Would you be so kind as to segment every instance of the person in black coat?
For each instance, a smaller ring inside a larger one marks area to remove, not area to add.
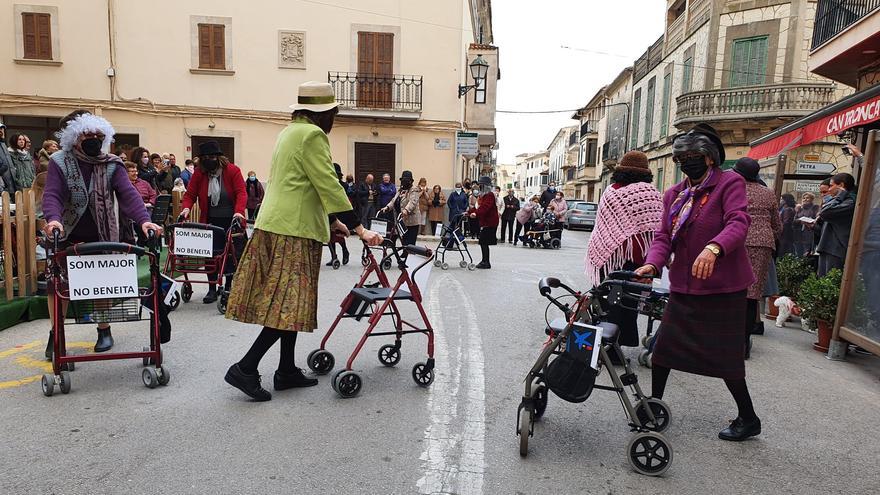
[[[378,208],[377,204],[379,191],[374,182],[374,176],[371,174],[367,174],[364,181],[356,186],[355,197],[354,203],[359,207],[361,215],[361,222],[364,227],[370,229],[372,218],[376,216]]]
[[[555,198],[556,194],[556,185],[555,181],[550,181],[547,189],[541,194],[539,202],[542,208],[546,209],[548,204]]]
[[[506,236],[508,243],[512,243],[514,239],[514,226],[516,223],[516,214],[520,207],[520,201],[515,195],[513,189],[509,189],[507,195],[503,198],[504,206],[501,217],[501,242],[504,242]]]
[[[821,236],[816,250],[819,255],[818,277],[822,277],[834,268],[843,269],[850,237],[850,233],[855,207],[855,184],[854,177],[846,172],[832,176],[830,193],[834,196],[822,206],[818,217],[821,224]]]

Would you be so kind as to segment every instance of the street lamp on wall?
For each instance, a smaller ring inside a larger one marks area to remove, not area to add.
[[[458,93],[460,99],[472,89],[476,89],[487,76],[489,67],[489,63],[484,59],[483,60],[482,55],[478,55],[469,65],[472,77],[476,83],[472,85],[459,85]]]

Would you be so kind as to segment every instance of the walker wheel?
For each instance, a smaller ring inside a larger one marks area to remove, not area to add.
[[[434,264],[435,267],[440,267],[442,263],[441,260],[437,259],[439,260],[435,260],[433,264]]]
[[[421,387],[428,387],[434,382],[434,374],[433,369],[429,369],[425,363],[419,362],[412,368],[412,376],[415,383]]]
[[[518,413],[518,418],[517,433],[520,439],[519,452],[522,457],[526,457],[528,454],[528,446],[529,438],[532,434],[533,416],[533,411],[529,408],[521,404]]]
[[[646,335],[641,338],[641,343],[644,348],[647,349],[649,348],[649,344],[648,340],[650,336]]]
[[[653,353],[648,351],[646,351],[647,353],[645,357],[645,366],[650,369],[652,368],[652,359]]]
[[[227,308],[229,294],[225,291],[223,291],[218,299],[217,304],[217,308],[220,314],[225,315]]]
[[[546,410],[548,402],[548,397],[546,384],[542,380],[537,380],[533,386],[533,398],[535,402],[535,409],[534,413],[535,419],[541,418],[544,414]]]
[[[55,376],[51,374],[44,374],[41,381],[41,385],[43,393],[46,397],[50,397],[54,394],[55,380]]]
[[[392,344],[388,344],[381,347],[378,352],[378,358],[381,364],[387,367],[392,367],[399,363],[401,356],[400,348],[396,345]]]
[[[476,270],[476,266],[474,263],[470,263],[467,265],[467,269],[470,271],[474,271]]]
[[[644,350],[639,353],[639,354],[637,359],[639,364],[643,366],[648,366],[647,361],[648,355],[650,354],[648,350]]]
[[[464,260],[461,260],[459,263],[460,268],[467,268],[468,266],[468,262]]]
[[[639,421],[645,428],[655,432],[664,432],[668,427],[671,420],[671,416],[668,405],[660,399],[650,398],[647,401],[647,405],[654,417],[653,422],[649,417],[643,401],[636,405],[636,414]]]
[[[142,358],[143,366],[148,366],[154,364],[153,359],[154,358],[146,357]],[[142,347],[143,352],[150,352],[151,348],[147,346]]]
[[[155,388],[159,385],[159,381],[158,374],[155,368],[145,368],[142,372],[142,380],[145,386],[151,389]]]
[[[61,371],[59,378],[59,385],[60,389],[63,394],[68,394],[71,390],[71,386],[72,382],[70,374],[68,371]]]
[[[158,381],[159,385],[163,386],[167,386],[170,381],[171,375],[169,370],[167,366],[163,366],[163,367],[159,369],[160,374],[158,376]]]
[[[441,269],[444,270],[448,270],[449,266],[448,263],[444,262],[441,265]]]
[[[310,369],[317,374],[324,375],[330,372],[335,365],[335,358],[330,352],[322,349],[316,349],[309,354],[307,358],[307,364]]]
[[[175,310],[179,307],[181,299],[181,295],[177,292],[176,292],[172,294],[171,298],[171,302],[169,306],[170,311],[174,311]]]
[[[191,283],[184,283],[181,291],[181,295],[183,302],[187,303],[191,300],[193,293],[193,288]]]
[[[651,476],[658,476],[667,471],[673,459],[673,450],[664,436],[658,433],[649,432],[635,435],[630,441],[627,448],[627,452],[629,461],[634,470],[641,474]]]
[[[359,375],[352,371],[343,370],[335,379],[337,393],[344,398],[352,398],[356,396],[360,393],[362,386],[362,381]]]
[[[382,267],[384,270],[388,270],[392,267],[392,263],[391,259],[387,259],[386,261],[382,263]]]
[[[334,270],[338,270],[341,266],[341,262],[337,259],[334,259],[332,262],[332,267]]]
[[[559,239],[554,238],[550,240],[550,247],[553,249],[560,249],[561,247],[561,243]]]

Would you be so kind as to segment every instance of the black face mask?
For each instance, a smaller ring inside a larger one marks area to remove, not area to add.
[[[692,180],[697,180],[701,178],[706,174],[708,167],[703,156],[695,156],[688,159],[680,164],[680,168],[687,177]]]
[[[407,190],[411,188],[413,184],[413,181],[408,179],[401,179],[400,181],[400,185],[402,189]]]
[[[200,160],[200,164],[205,171],[211,172],[215,171],[219,165],[219,161],[215,158],[205,158]]]
[[[85,154],[92,157],[96,157],[100,155],[102,150],[102,140],[95,138],[90,138],[82,141],[81,146],[82,149]]]

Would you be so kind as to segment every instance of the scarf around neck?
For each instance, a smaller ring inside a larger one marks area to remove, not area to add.
[[[215,207],[219,204],[221,193],[221,184],[220,182],[222,174],[222,167],[218,167],[216,170],[208,174],[208,194],[211,206]]]
[[[96,224],[100,241],[119,242],[119,227],[115,202],[115,194],[110,183],[113,174],[121,162],[119,158],[113,155],[103,153],[96,157],[90,157],[75,147],[73,150],[57,152],[53,157],[60,153],[60,157],[56,161],[61,167],[67,181],[70,194],[69,205],[65,207],[62,218],[66,238],[88,209]],[[90,184],[86,186],[79,163],[87,163],[93,165],[93,169]]]
[[[686,223],[692,212],[694,200],[698,194],[704,187],[714,176],[717,172],[717,168],[713,166],[703,181],[696,185],[688,187],[681,191],[672,204],[668,214],[671,227],[671,239],[675,240],[680,230]]]
[[[647,253],[653,238],[654,231],[660,227],[662,217],[663,205],[661,195],[651,183],[638,182],[617,189],[609,188],[602,194],[598,208],[595,226],[589,240],[585,261],[585,274],[590,284],[600,284],[602,274],[622,269],[626,262],[632,260],[635,242],[643,253]]]

